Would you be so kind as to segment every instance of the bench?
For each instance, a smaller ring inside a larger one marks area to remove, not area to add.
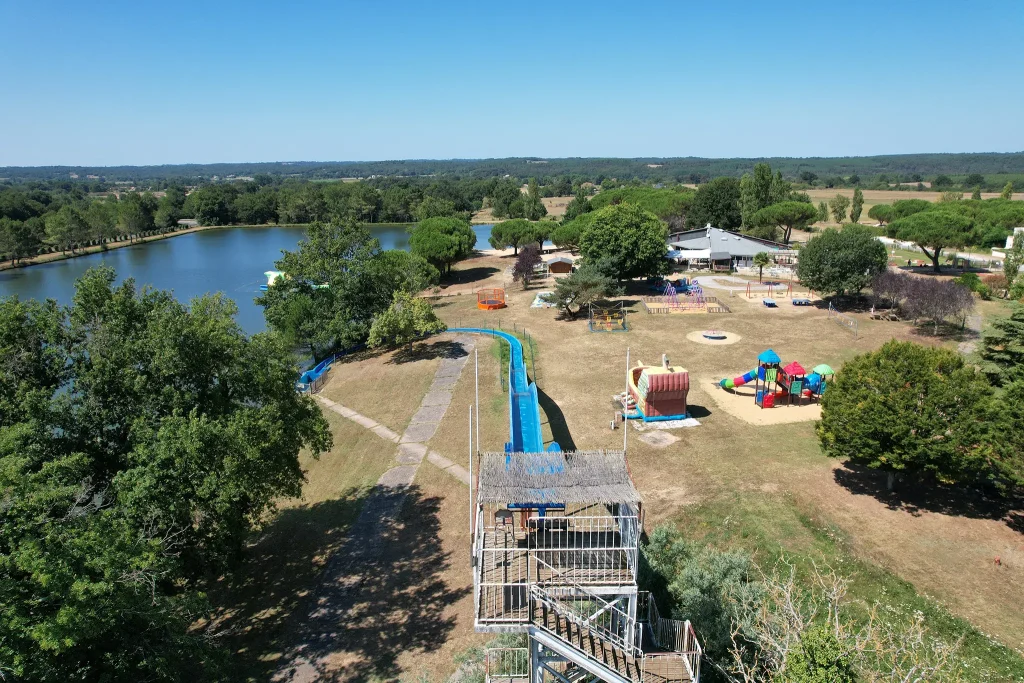
[[[791,303],[795,306],[810,306],[812,302],[809,298],[794,298]]]
[[[777,307],[776,301],[772,298],[766,298],[762,300],[765,307],[773,308]]]

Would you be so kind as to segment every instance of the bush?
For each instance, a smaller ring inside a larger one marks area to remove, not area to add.
[[[580,237],[580,252],[586,261],[594,262],[607,257],[615,264],[616,278],[620,280],[661,275],[667,267],[666,254],[667,229],[657,216],[633,204],[620,204],[606,207],[588,214],[589,224],[585,226]]]
[[[845,365],[822,398],[822,418],[816,431],[825,454],[889,473],[890,488],[898,475],[928,475],[943,483],[983,483],[1000,488],[1024,482],[1024,466],[1004,437],[1007,416],[1001,405],[994,400],[991,383],[974,368],[967,366],[957,353],[948,349],[927,347],[908,342],[890,341],[877,351],[858,356]]]
[[[870,230],[857,224],[849,224],[841,230],[828,229],[810,239],[800,253],[797,273],[801,282],[811,288],[822,292],[842,294],[848,291],[860,292],[876,274],[887,268],[887,253],[884,245],[874,238]]]

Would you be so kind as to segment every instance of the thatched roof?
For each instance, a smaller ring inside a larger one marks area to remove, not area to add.
[[[583,452],[521,453],[484,453],[480,459],[478,499],[480,503],[539,503],[639,503],[641,499],[629,475],[625,455],[622,451],[587,451]]]

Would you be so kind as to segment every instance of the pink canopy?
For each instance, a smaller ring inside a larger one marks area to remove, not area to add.
[[[789,364],[783,369],[786,375],[792,376],[805,375],[806,371],[798,362],[794,361]]]

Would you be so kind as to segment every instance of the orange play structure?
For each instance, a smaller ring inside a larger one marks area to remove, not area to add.
[[[486,310],[494,310],[506,307],[505,296],[505,289],[495,288],[493,289],[480,289],[477,293],[477,305],[479,309]]]

